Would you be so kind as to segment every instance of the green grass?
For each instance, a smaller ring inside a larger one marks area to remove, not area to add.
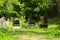
[[[0,28],[0,39],[3,40],[17,40],[19,38],[17,37],[21,37],[23,35],[27,35],[25,36],[30,35],[31,37],[35,36],[39,38],[60,38],[60,30],[56,27],[58,27],[58,25],[52,24],[53,25],[49,25],[48,28],[27,28],[29,29],[25,28],[15,29],[11,29],[9,30],[8,28],[4,29],[5,28]],[[10,26],[12,26],[12,22],[10,22]],[[19,34],[20,36],[18,36]],[[15,36],[15,37],[14,38],[14,36]]]
[[[0,39],[3,40],[15,40],[13,39],[17,40],[17,37],[21,37],[23,35],[27,35],[25,36],[30,35],[32,37],[37,36],[35,37],[42,38],[60,38],[60,30],[56,29],[52,28],[54,29],[49,28],[51,29],[45,28],[36,28],[24,29],[26,28],[18,29],[12,29],[10,30],[1,28],[0,31]],[[21,36],[18,36],[19,35]],[[15,36],[15,37],[14,38],[14,36]]]
[[[48,28],[57,28],[59,26],[54,24],[50,24],[49,23]]]
[[[8,35],[7,36],[4,32],[3,34],[3,31],[0,31],[0,40],[15,40],[13,38]]]
[[[8,35],[35,35],[33,34],[38,35],[52,35],[50,36],[60,35],[60,34],[58,34],[60,31],[60,30],[52,29],[43,28],[41,29],[42,28],[37,28],[25,29],[21,28],[23,29],[12,29],[8,31],[6,30],[2,30],[4,34],[5,33]]]

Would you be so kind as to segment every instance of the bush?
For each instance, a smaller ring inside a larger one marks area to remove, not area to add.
[[[24,28],[26,28],[28,26],[28,22],[26,22],[26,20],[22,18],[20,21],[20,25]]]

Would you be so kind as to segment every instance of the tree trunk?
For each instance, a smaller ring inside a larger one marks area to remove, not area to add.
[[[48,27],[46,15],[45,17],[44,15],[40,17],[40,23],[41,21],[40,28],[47,28]]]

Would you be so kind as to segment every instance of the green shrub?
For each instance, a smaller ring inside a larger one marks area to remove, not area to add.
[[[28,26],[28,22],[26,22],[26,20],[22,18],[22,20],[20,20],[20,25],[24,28],[26,28]]]

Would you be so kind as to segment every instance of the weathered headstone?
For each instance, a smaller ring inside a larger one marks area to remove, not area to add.
[[[21,28],[19,21],[20,20],[14,20],[13,23],[13,27],[14,29]]]
[[[9,20],[6,20],[5,17],[1,17],[3,18],[0,18],[0,28],[6,28],[9,24]]]
[[[8,21],[5,21],[6,23],[7,28],[9,25],[9,20],[6,20]]]
[[[34,28],[35,26],[35,20],[29,19],[28,18],[29,25],[28,23],[28,28]]]
[[[0,19],[0,29],[2,25],[1,22],[1,17]]]
[[[5,28],[6,26],[5,18],[3,16],[1,19],[1,27]]]
[[[14,20],[13,22],[13,26],[20,26],[19,21],[20,20]]]

